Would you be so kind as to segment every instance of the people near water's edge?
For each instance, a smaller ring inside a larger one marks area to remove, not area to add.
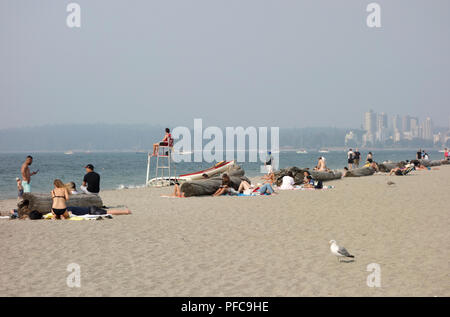
[[[173,140],[169,128],[166,128],[164,137],[160,142],[156,143],[153,144],[153,151],[152,156],[156,156],[159,150],[159,147],[162,146],[167,146],[172,147],[173,143]]]
[[[373,156],[372,152],[368,152],[367,156],[366,157],[366,164],[368,163],[372,163],[373,161]]]
[[[17,188],[18,194],[18,200],[22,199],[22,198],[24,191],[22,184],[22,182],[20,178],[16,177]]]
[[[326,166],[326,161],[325,157],[322,156],[318,158],[318,162],[315,168],[313,169],[315,170],[322,171],[326,171],[328,170]]]
[[[347,154],[348,164],[348,169],[352,169],[353,168],[354,158],[354,153],[351,148],[350,148]]]
[[[94,166],[91,164],[85,165],[86,173],[83,179],[82,186],[80,186],[80,189],[83,193],[88,194],[98,194],[100,191],[100,176],[98,173],[94,172]]]
[[[273,157],[270,150],[269,152],[268,150],[267,157],[265,163],[264,163],[267,174],[269,174],[273,173]]]
[[[21,167],[22,182],[23,192],[26,193],[31,193],[31,176],[33,176],[37,174],[39,170],[31,172],[29,167],[31,166],[33,161],[33,157],[29,155],[24,162]]]
[[[418,160],[422,159],[422,151],[420,148],[416,154],[416,159]]]
[[[51,192],[52,204],[52,209],[53,219],[68,219],[70,216],[68,212],[66,203],[69,199],[69,193],[64,184],[61,180],[55,178],[54,183],[54,187]]]
[[[445,148],[444,153],[444,158],[445,160],[449,160],[449,153],[448,148]]]
[[[357,147],[354,152],[354,166],[355,168],[359,168],[360,158],[361,158],[361,154],[358,149]]]

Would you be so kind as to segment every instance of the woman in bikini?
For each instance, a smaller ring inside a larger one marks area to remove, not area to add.
[[[69,199],[69,194],[63,182],[58,179],[54,179],[54,188],[51,192],[52,201],[52,209],[53,219],[67,219],[70,217],[68,212],[66,203]]]

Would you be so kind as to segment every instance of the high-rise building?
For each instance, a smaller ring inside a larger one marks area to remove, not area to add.
[[[432,140],[433,138],[433,132],[432,121],[430,117],[427,117],[425,121],[423,123],[422,134],[422,138],[426,140]]]
[[[375,133],[376,129],[376,113],[375,113],[371,110],[368,111],[370,112],[366,112],[364,116],[364,130],[372,134]]]
[[[411,128],[410,123],[411,117],[408,115],[406,115],[402,117],[402,132],[410,132]]]
[[[402,125],[401,119],[399,115],[394,115],[392,118],[392,129],[394,132],[397,131],[399,132],[403,130],[402,129],[401,123]]]
[[[420,136],[420,132],[419,121],[417,117],[411,117],[410,120],[410,131],[413,138],[417,138]]]
[[[387,114],[383,113],[381,113],[376,115],[376,130],[375,137],[376,135],[376,140],[380,142],[384,142],[385,141],[387,137],[388,119]]]

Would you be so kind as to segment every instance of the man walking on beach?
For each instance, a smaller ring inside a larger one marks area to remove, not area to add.
[[[80,187],[80,189],[83,193],[88,194],[98,194],[100,190],[100,176],[98,173],[94,172],[94,166],[91,164],[89,164],[85,166],[86,172],[85,176],[84,176],[82,184]]]
[[[31,191],[31,176],[36,175],[39,171],[35,171],[31,173],[30,172],[29,165],[30,167],[33,161],[33,160],[32,156],[27,156],[27,157],[21,168],[22,180],[21,184],[23,188],[23,192],[26,193],[30,193]]]

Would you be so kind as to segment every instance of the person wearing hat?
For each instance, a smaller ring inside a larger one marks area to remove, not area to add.
[[[94,172],[94,166],[91,164],[89,164],[85,166],[86,171],[86,175],[84,176],[82,184],[80,187],[80,189],[83,193],[88,194],[98,194],[100,190],[100,176],[98,173]]]
[[[264,165],[267,172],[267,174],[271,174],[273,171],[273,159],[271,151],[268,151],[267,154],[266,160]]]

